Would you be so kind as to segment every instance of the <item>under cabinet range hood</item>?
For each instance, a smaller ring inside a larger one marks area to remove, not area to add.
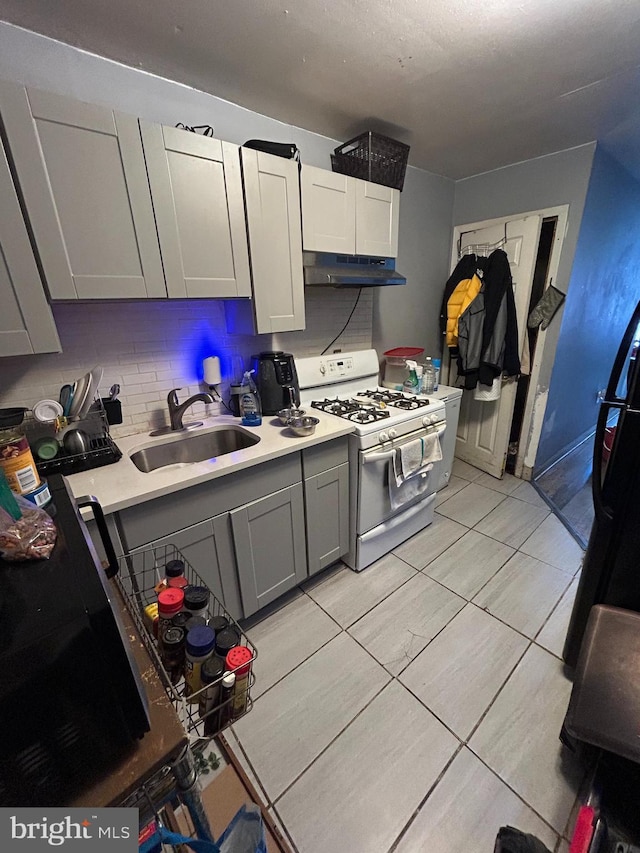
[[[304,252],[303,256],[305,285],[312,286],[349,287],[358,287],[400,285],[406,284],[406,278],[395,270],[395,259],[391,258],[372,257],[312,252]]]

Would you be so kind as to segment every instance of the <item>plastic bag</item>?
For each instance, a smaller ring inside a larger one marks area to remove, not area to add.
[[[163,843],[174,845],[186,844],[196,853],[267,853],[266,839],[262,817],[259,807],[255,804],[245,805],[241,807],[216,843],[208,841],[193,839],[161,828],[160,836]]]
[[[12,494],[20,514],[17,519],[14,505],[8,506],[5,497],[0,504],[0,554],[5,560],[19,562],[49,558],[56,542],[57,530],[51,517],[42,509],[36,507],[31,502],[20,496]]]

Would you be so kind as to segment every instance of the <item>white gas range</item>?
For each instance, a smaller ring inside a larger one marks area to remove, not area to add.
[[[295,359],[300,391],[301,404],[306,410],[314,409],[352,421],[356,430],[349,437],[350,487],[350,551],[343,561],[358,572],[432,522],[435,502],[435,491],[440,478],[440,461],[420,467],[419,476],[398,485],[397,475],[401,454],[411,447],[433,448],[444,435],[446,424],[444,403],[439,400],[397,392],[378,386],[379,361],[375,349],[334,355]],[[397,487],[389,484],[392,476]]]

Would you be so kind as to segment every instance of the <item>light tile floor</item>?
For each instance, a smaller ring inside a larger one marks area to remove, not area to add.
[[[451,485],[438,495],[435,523],[359,574],[339,564],[307,582],[248,631],[258,650],[254,710],[235,725],[228,739],[298,853],[457,853],[462,850],[491,853],[499,826],[509,824],[536,835],[553,851],[566,851],[581,772],[557,739],[572,688],[560,658],[583,552],[531,486],[507,475],[499,482],[456,459]]]

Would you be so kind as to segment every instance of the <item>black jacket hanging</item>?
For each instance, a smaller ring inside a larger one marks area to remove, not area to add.
[[[520,372],[517,320],[511,273],[507,254],[502,249],[497,249],[489,256],[484,274],[485,292],[485,318],[483,330],[483,357],[479,365],[478,380],[481,384],[491,386],[494,379],[502,373],[508,376],[517,376]],[[504,298],[506,302],[506,329],[504,335],[504,354],[501,365],[486,359],[490,351],[493,336],[497,330],[496,324]]]

